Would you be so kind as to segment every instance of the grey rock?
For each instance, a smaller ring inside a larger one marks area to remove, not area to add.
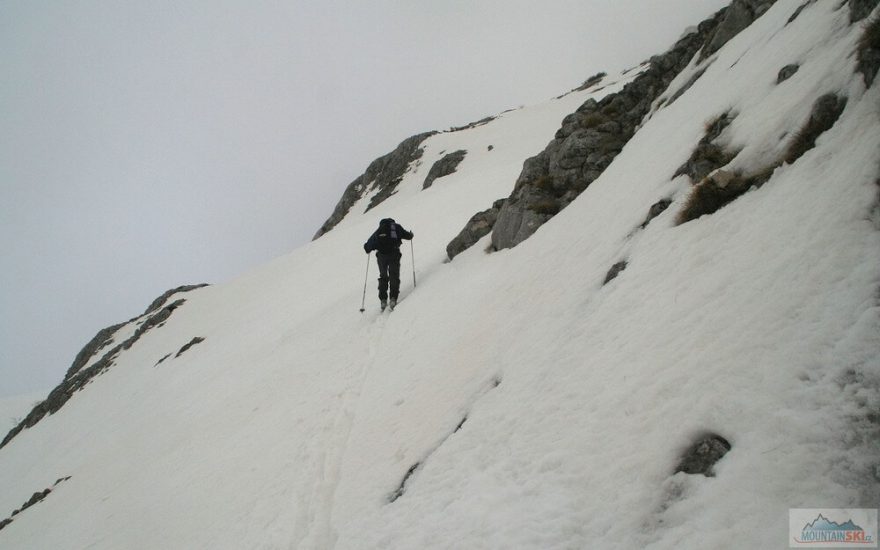
[[[492,232],[492,244],[496,250],[515,246],[530,236],[557,211],[563,209],[591,184],[607,168],[633,135],[651,109],[653,103],[714,33],[724,15],[723,11],[701,23],[696,31],[682,38],[666,53],[652,58],[650,64],[642,73],[619,92],[607,95],[599,101],[589,99],[564,119],[554,138],[541,153],[527,160],[510,196],[502,207]]]
[[[452,127],[446,132],[449,133],[456,132],[475,128],[487,124],[492,121],[497,117],[494,116],[490,116],[479,120],[462,126],[456,127]]]
[[[371,209],[392,195],[403,176],[411,164],[420,158],[423,152],[421,145],[424,140],[438,132],[426,132],[408,138],[399,144],[395,150],[373,161],[364,173],[349,184],[331,215],[325,222],[314,236],[313,241],[334,228],[348,213],[353,205],[368,192],[378,190],[371,200],[366,210]]]
[[[204,341],[206,339],[203,337],[194,337],[186,344],[179,350],[175,356],[175,358],[179,357],[194,346]]]
[[[433,164],[423,184],[423,189],[429,188],[436,179],[449,175],[455,172],[458,166],[464,159],[467,153],[467,150],[458,150],[454,152],[447,154]]]
[[[729,41],[762,15],[774,4],[776,0],[734,0],[724,11],[723,19],[701,53],[701,58],[704,59],[715,53]]]
[[[792,77],[799,69],[799,64],[789,64],[782,68],[779,72],[777,78],[777,85]]]
[[[880,14],[869,21],[865,26],[857,47],[857,70],[863,75],[866,87],[870,88],[872,86],[880,67]]]
[[[616,263],[611,267],[607,273],[603,283],[603,286],[611,281],[617,277],[620,273],[626,269],[628,262],[624,260]]]
[[[604,72],[599,72],[589,78],[580,86],[573,91],[582,91],[592,87],[598,84],[608,74]]]
[[[815,3],[818,0],[807,0],[797,8],[786,22],[786,26],[794,22],[807,7]]]
[[[689,474],[701,474],[708,477],[714,477],[713,467],[731,448],[731,444],[722,436],[715,434],[708,434],[698,439],[687,451],[676,468],[674,473],[683,472]]]
[[[880,68],[880,48],[867,48],[860,51],[858,67],[859,70],[863,75],[866,87],[871,87]]]
[[[7,434],[0,444],[0,449],[4,446],[23,430],[32,427],[45,417],[59,411],[75,393],[83,388],[95,378],[112,367],[117,356],[123,351],[128,349],[149,331],[164,324],[173,312],[185,303],[185,299],[179,299],[145,316],[147,318],[138,326],[133,335],[109,350],[99,359],[87,367],[83,368],[94,355],[88,353],[85,349],[78,354],[73,366],[68,371],[63,381],[51,391],[45,400],[37,404],[24,419]],[[94,342],[103,341],[99,349],[110,341],[102,333],[110,329],[104,329],[86,347],[94,346]],[[83,361],[81,356],[86,356]]]
[[[689,158],[676,172],[673,177],[685,174],[689,176],[694,183],[702,180],[712,172],[726,165],[735,157],[735,153],[727,150],[714,142],[735,118],[729,113],[724,113],[718,117],[707,126],[705,135],[700,140]]]
[[[527,239],[542,225],[552,217],[551,215],[538,213],[519,204],[512,205],[505,203],[500,212],[492,232],[492,245],[495,250],[509,248]]]
[[[178,293],[188,292],[208,286],[207,282],[202,284],[188,285],[184,285],[168,290],[153,301],[147,308],[144,313],[145,316],[161,308],[170,297]]]
[[[834,125],[842,113],[847,103],[847,98],[831,93],[820,97],[815,101],[810,115],[807,121],[796,134],[789,145],[784,162],[792,164],[807,151],[813,148],[818,137]]]
[[[663,199],[652,205],[647,216],[645,220],[640,227],[644,228],[654,219],[664,212],[672,203],[672,199]]]
[[[462,252],[475,244],[486,235],[491,232],[497,220],[502,205],[503,205],[505,198],[494,202],[491,208],[480,212],[472,216],[460,233],[447,245],[446,249],[447,255],[450,260]]]
[[[878,4],[879,0],[849,0],[850,16],[851,22],[856,22],[862,20],[870,14]]]

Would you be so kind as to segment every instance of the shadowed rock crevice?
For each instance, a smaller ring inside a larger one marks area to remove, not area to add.
[[[376,191],[369,204],[367,210],[371,209],[392,195],[411,164],[421,158],[423,151],[421,144],[429,137],[437,133],[432,131],[413,136],[400,143],[395,150],[373,161],[364,173],[349,184],[331,215],[317,232],[313,240],[318,238],[335,227],[349,212],[353,205],[369,192]]]
[[[455,172],[458,166],[464,159],[467,153],[467,150],[458,150],[454,152],[447,154],[433,164],[423,184],[423,189],[429,188],[436,179],[449,175]]]

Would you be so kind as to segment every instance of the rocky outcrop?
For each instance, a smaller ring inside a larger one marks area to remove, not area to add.
[[[675,470],[675,473],[682,472],[689,474],[700,474],[709,477],[714,477],[713,466],[731,449],[731,445],[728,440],[721,436],[716,434],[708,434],[701,437],[688,449]]]
[[[640,226],[641,230],[645,228],[649,225],[651,221],[667,210],[670,205],[672,204],[672,200],[667,198],[668,199],[662,199],[651,206],[644,222]]]
[[[125,323],[120,323],[103,329],[98,332],[80,351],[76,356],[71,366],[65,375],[65,379],[72,377],[84,367],[92,357],[94,357],[99,351],[107,346],[112,342],[113,336],[119,328],[125,325]]]
[[[850,11],[850,18],[851,22],[855,22],[863,20],[866,17],[874,10],[880,1],[880,0],[848,0]]]
[[[410,165],[421,157],[423,150],[421,146],[422,142],[437,132],[427,132],[410,137],[405,140],[393,151],[373,161],[368,167],[366,172],[350,183],[331,215],[320,228],[313,239],[318,238],[335,227],[348,213],[353,205],[368,192],[376,191],[370,201],[367,210],[371,209],[392,195],[396,189]]]
[[[786,26],[794,22],[807,7],[815,3],[818,0],[807,0],[797,8],[786,22]]]
[[[206,339],[203,337],[193,337],[188,343],[181,347],[181,349],[176,353],[175,358],[179,357],[194,346],[204,341]]]
[[[673,177],[681,175],[688,175],[692,182],[698,182],[714,171],[729,163],[737,154],[727,150],[715,142],[734,119],[730,113],[724,113],[706,124],[706,132],[699,142],[689,158],[676,172]]]
[[[871,87],[880,68],[880,14],[868,22],[859,41],[857,49],[857,70],[863,75],[866,86]]]
[[[701,59],[705,59],[715,53],[729,41],[762,15],[774,4],[776,0],[734,0],[727,8],[723,19],[713,34],[707,42],[706,46],[701,53]]]
[[[616,278],[621,272],[625,270],[628,264],[627,260],[623,260],[614,264],[607,273],[605,278],[603,282],[603,286]]]
[[[61,483],[62,483],[72,478],[68,476],[59,479],[54,483],[52,487],[36,492],[19,508],[12,512],[11,516],[0,522],[0,531],[11,523],[12,523],[15,517],[36,504],[43,501],[48,495],[52,493],[53,489]]]
[[[447,154],[433,164],[423,184],[423,189],[429,188],[436,179],[449,175],[455,172],[458,166],[464,159],[467,153],[467,150],[457,150],[457,151]]]
[[[777,85],[792,77],[799,69],[799,64],[789,64],[782,68],[779,72],[777,78]]]
[[[153,301],[147,308],[144,313],[144,315],[148,315],[153,312],[161,308],[169,298],[176,294],[190,291],[209,286],[206,282],[202,284],[190,285],[183,285],[169,290],[165,292]]]
[[[124,325],[117,325],[101,330],[77,356],[62,382],[50,392],[47,398],[36,405],[24,419],[7,434],[0,444],[0,449],[4,446],[23,430],[32,427],[45,417],[59,411],[75,393],[82,389],[96,377],[113,366],[115,360],[121,352],[128,349],[150,330],[164,324],[173,312],[186,302],[181,298],[156,310],[149,308],[134,333],[128,338],[114,346],[91,365],[86,366],[97,354],[101,350],[113,343],[113,335]],[[163,294],[162,304],[177,292]],[[138,321],[134,319],[128,323]],[[188,288],[197,288],[201,285]]]
[[[492,233],[492,245],[496,250],[515,246],[533,234],[539,227],[572,201],[596,179],[614,159],[633,135],[651,109],[653,103],[705,44],[726,16],[723,9],[713,17],[700,24],[696,31],[682,38],[666,53],[652,58],[644,71],[620,92],[606,96],[600,101],[588,100],[574,113],[566,117],[547,148],[536,156],[526,160],[511,195],[502,208]]]
[[[451,260],[457,255],[469,248],[485,236],[491,232],[497,220],[501,208],[504,202],[504,198],[494,202],[491,208],[480,212],[474,215],[468,222],[458,235],[448,244],[446,250],[448,258]]]
[[[819,135],[831,128],[836,122],[844,110],[847,103],[847,98],[831,93],[820,97],[815,101],[809,118],[796,134],[790,143],[785,158],[785,162],[792,164],[807,151],[813,148]]]

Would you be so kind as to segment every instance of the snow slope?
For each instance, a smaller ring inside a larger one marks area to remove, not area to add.
[[[0,448],[0,518],[61,477],[72,476],[0,531],[0,548],[396,548],[786,548],[789,507],[877,507],[880,500],[876,412],[880,404],[880,217],[877,182],[880,165],[880,87],[866,90],[851,55],[860,30],[834,2],[814,2],[787,26],[800,1],[783,0],[710,59],[705,73],[678,101],[654,112],[612,165],[578,199],[516,248],[486,255],[489,237],[447,264],[444,249],[471,215],[510,193],[524,159],[542,150],[566,115],[589,97],[613,92],[636,75],[605,79],[609,86],[503,114],[486,126],[429,137],[419,166],[412,166],[395,195],[364,215],[364,201],[324,237],[230,283],[194,290],[163,326],[153,329],[60,410]],[[691,186],[686,177],[672,177],[703,135],[705,122],[728,110],[739,114],[723,136],[743,150],[732,163],[746,170],[782,153],[786,139],[807,118],[816,96],[839,92],[850,98],[841,119],[796,163],[778,168],[769,181],[714,214],[676,227],[673,222]],[[404,257],[402,301],[393,314],[380,314],[371,281],[366,313],[359,314],[365,259],[361,245],[381,218],[391,216],[417,235]],[[681,453],[701,432],[719,432],[733,444],[710,478],[673,472]],[[420,189],[432,161],[460,148],[470,151],[456,172]],[[643,230],[638,229],[652,204],[670,196],[675,203]],[[777,70],[793,61],[802,63],[797,75],[777,86]],[[603,287],[607,269],[625,258],[628,268]],[[162,362],[198,335],[205,341]],[[675,89],[699,68],[693,66],[669,87]],[[415,257],[418,287],[411,280],[410,253]]]

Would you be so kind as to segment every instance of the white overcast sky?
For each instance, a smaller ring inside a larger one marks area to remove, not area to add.
[[[616,72],[667,49],[683,32],[729,2],[723,0],[375,0],[369,1],[223,0],[0,0],[0,243],[2,247],[0,270],[0,396],[50,389],[60,381],[79,349],[101,328],[134,317],[166,289],[183,284],[223,281],[306,243],[330,213],[345,187],[374,160],[414,133],[460,125],[514,107],[540,102],[569,90],[599,71]]]

